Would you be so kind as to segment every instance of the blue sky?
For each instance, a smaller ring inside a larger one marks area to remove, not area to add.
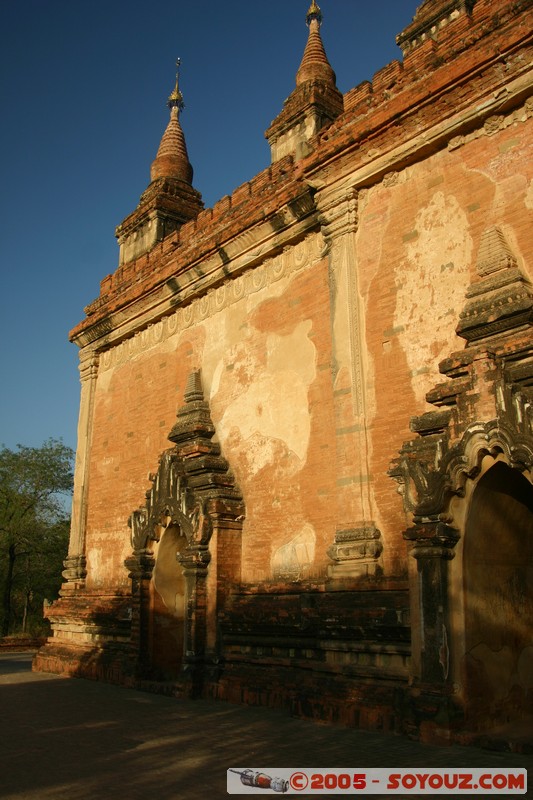
[[[61,438],[75,448],[79,393],[77,346],[68,342],[68,332],[83,318],[83,308],[98,295],[100,280],[116,269],[119,260],[114,228],[134,209],[149,180],[149,169],[168,119],[166,100],[174,84],[176,57],[182,58],[181,84],[186,106],[181,119],[194,172],[194,183],[208,207],[270,164],[264,132],[292,90],[307,37],[305,17],[310,0],[24,0],[0,3],[0,75],[2,183],[0,198],[0,375],[0,444],[38,446],[48,437]],[[349,90],[401,55],[394,38],[411,20],[420,0],[322,0],[324,44],[341,92]]]

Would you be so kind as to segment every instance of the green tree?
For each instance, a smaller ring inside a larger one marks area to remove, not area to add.
[[[18,445],[16,449],[0,448],[0,550],[1,622],[0,635],[5,636],[17,630],[27,631],[29,615],[42,608],[43,598],[56,594],[60,584],[61,562],[65,556],[68,539],[68,514],[65,508],[66,495],[72,492],[74,452],[60,441],[49,438],[39,449]]]

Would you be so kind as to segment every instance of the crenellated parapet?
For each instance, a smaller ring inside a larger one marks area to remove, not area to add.
[[[513,3],[499,3],[497,11],[489,0],[478,0],[474,5],[456,0],[452,3],[438,2],[428,4],[434,9],[444,6],[457,6],[459,12],[451,19],[429,35],[406,52],[402,61],[394,61],[380,69],[371,80],[364,81],[344,95],[344,112],[324,130],[319,133],[303,166],[313,185],[315,171],[327,164],[332,171],[335,160],[349,162],[352,173],[360,173],[365,185],[375,182],[377,173],[384,175],[394,169],[406,166],[424,154],[437,151],[459,137],[480,129],[484,135],[490,135],[491,130],[482,130],[486,121],[523,105],[532,92],[531,63],[533,59],[533,8],[530,0]],[[485,95],[485,101],[479,105],[480,95]]]

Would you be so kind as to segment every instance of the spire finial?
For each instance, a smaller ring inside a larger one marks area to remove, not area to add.
[[[308,26],[310,26],[312,21],[317,20],[319,27],[322,23],[323,18],[320,8],[316,2],[316,0],[312,0],[311,4],[307,13],[306,20]]]
[[[321,37],[320,29],[323,17],[316,0],[312,0],[306,19],[309,30],[308,39],[302,60],[296,76],[296,82],[298,86],[309,81],[320,81],[336,88],[336,79],[335,74],[328,61]]]
[[[176,108],[178,112],[183,111],[185,106],[183,100],[183,96],[179,88],[179,71],[181,64],[181,60],[179,57],[176,62],[176,80],[175,87],[168,99],[167,105],[171,109]]]
[[[177,178],[191,185],[193,173],[188,157],[185,141],[179,118],[179,112],[184,109],[183,96],[179,87],[179,70],[181,63],[181,59],[177,59],[176,64],[177,70],[175,87],[168,99],[168,106],[170,110],[170,120],[161,141],[156,157],[151,167],[151,176],[152,182],[157,178]]]

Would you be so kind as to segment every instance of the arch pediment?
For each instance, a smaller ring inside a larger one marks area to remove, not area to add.
[[[241,495],[236,485],[227,460],[222,456],[218,443],[212,441],[215,431],[208,404],[204,398],[199,370],[190,374],[185,393],[185,404],[178,410],[177,419],[168,438],[175,446],[162,452],[156,474],[150,476],[152,485],[146,493],[144,505],[133,512],[128,521],[131,531],[131,542],[134,553],[146,550],[150,540],[158,540],[163,530],[171,524],[178,526],[186,538],[189,548],[200,547],[205,548],[209,543],[212,530],[211,515],[222,506],[227,517],[243,518],[244,509]]]
[[[193,543],[196,518],[202,502],[188,486],[183,464],[175,450],[169,449],[162,454],[156,475],[151,476],[152,486],[146,493],[146,505],[133,512],[129,520],[132,549],[136,551],[146,548],[150,540],[158,541],[163,530],[172,524],[178,526],[187,539],[187,543]]]

